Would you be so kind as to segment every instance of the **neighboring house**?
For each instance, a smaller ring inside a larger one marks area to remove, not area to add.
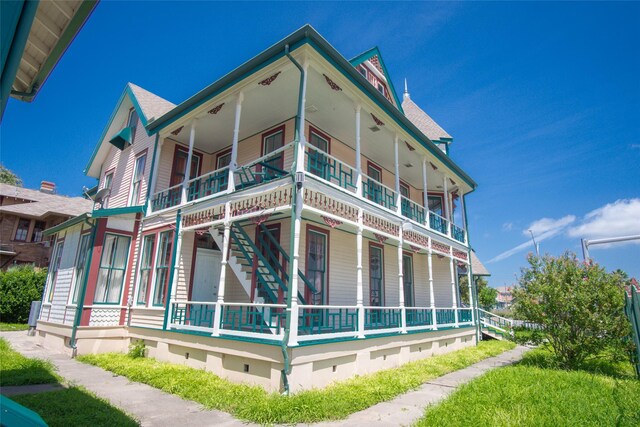
[[[0,16],[1,20],[0,39],[1,54],[0,65],[0,92],[1,96],[0,121],[10,96],[29,103],[33,100],[55,66],[91,14],[98,2],[94,0],[2,0],[0,4]]]
[[[40,191],[0,183],[0,269],[5,269],[13,265],[26,264],[33,264],[38,267],[47,267],[51,258],[51,250],[50,239],[44,237],[44,230],[59,224],[73,217],[92,210],[92,202],[80,197],[67,197],[54,194],[56,185],[43,180]]]
[[[504,286],[502,287],[498,287],[496,288],[498,292],[496,298],[496,308],[503,309],[511,307],[513,301],[512,290],[512,286]]]
[[[132,84],[127,84],[84,172],[100,181],[95,210],[49,230],[60,262],[50,269],[38,329],[45,345],[82,352],[125,351],[131,340],[144,340],[151,357],[207,369],[232,380],[259,384],[270,390],[301,390],[475,344],[475,316],[469,301],[458,301],[458,266],[471,276],[465,198],[477,185],[448,155],[451,138],[405,94],[401,103],[378,48],[348,61],[311,27],[306,25],[177,106]]]

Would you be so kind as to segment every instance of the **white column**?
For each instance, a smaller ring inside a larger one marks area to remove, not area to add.
[[[235,184],[234,173],[238,166],[237,163],[238,146],[239,134],[239,130],[242,108],[243,97],[243,92],[240,92],[237,97],[236,102],[235,111],[234,126],[232,144],[231,158],[229,166],[229,175],[227,192],[232,193],[235,189]]]
[[[161,150],[164,140],[159,138],[158,140],[157,149],[154,155],[153,169],[151,173],[149,181],[149,185],[147,189],[149,195],[149,204],[147,207],[147,216],[152,213],[153,196],[155,192],[155,188],[157,181],[157,177],[158,169],[160,161]]]
[[[472,324],[475,324],[475,313],[473,300],[472,285],[471,266],[470,262],[467,266],[468,291],[469,293],[469,306],[471,310],[471,318]]]
[[[356,136],[355,140],[356,148],[355,152],[356,158],[356,192],[357,196],[362,197],[362,178],[361,155],[361,137],[360,133],[361,117],[361,107],[358,103],[355,108],[356,123]]]
[[[175,260],[173,260],[174,264],[174,271],[173,278],[171,286],[171,294],[169,295],[167,320],[168,318],[168,325],[171,321],[173,309],[173,302],[175,302],[177,291],[179,273],[181,253],[181,249],[183,237],[183,232],[181,229],[178,234],[178,238],[176,244]]]
[[[447,220],[447,227],[446,234],[451,236],[451,232],[452,228],[451,227],[452,219],[450,206],[449,202],[448,181],[447,176],[443,174],[443,190],[444,192],[443,197],[445,205],[446,212],[444,216]]]
[[[218,288],[218,292],[214,316],[214,327],[213,336],[219,336],[220,332],[220,326],[222,315],[225,292],[226,270],[227,270],[230,238],[231,221],[229,219],[230,215],[230,202],[226,202],[225,207],[225,216],[223,240],[221,268]],[[212,228],[209,230],[211,234],[218,231]]]
[[[432,264],[433,266],[432,256],[431,239],[429,239],[428,262],[429,289],[430,301],[430,305],[432,312],[432,323],[435,331],[437,329],[436,312],[435,303],[435,299],[433,281],[433,269]]]
[[[424,157],[422,163],[423,187],[423,205],[428,215],[428,195],[427,168],[427,161],[426,157]]]
[[[406,316],[406,310],[404,296],[404,286],[403,263],[403,230],[401,226],[400,228],[398,244],[398,266],[399,270],[398,277],[399,300],[399,304],[401,312],[401,333],[407,333]]]
[[[183,181],[182,196],[181,203],[183,204],[187,202],[187,196],[188,182],[190,178],[190,171],[192,162],[193,152],[193,148],[195,139],[196,119],[193,119],[191,123],[189,146],[188,154],[185,172],[185,176]]]
[[[395,177],[395,181],[396,203],[397,203],[396,208],[397,212],[401,214],[401,205],[400,182],[399,162],[398,143],[398,137],[399,136],[395,135],[394,140],[394,155]]]
[[[460,210],[461,208],[463,227],[465,236],[464,243],[468,242],[467,221],[465,205],[464,197],[465,197],[460,188]]]
[[[452,248],[449,252],[450,264],[451,283],[452,301],[452,307],[454,310],[455,323],[455,327],[459,327],[457,296],[455,276],[454,260],[452,252]]]
[[[356,305],[357,303],[358,323],[358,338],[365,338],[364,330],[365,316],[363,300],[363,278],[362,274],[363,264],[362,260],[363,256],[363,235],[362,237],[363,229],[363,212],[362,208],[358,208],[358,225],[356,238],[357,240],[357,254],[356,277],[357,298]]]

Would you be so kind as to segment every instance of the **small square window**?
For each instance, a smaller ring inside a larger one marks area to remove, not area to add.
[[[19,219],[18,224],[15,235],[14,240],[19,241],[27,241],[27,238],[30,225],[31,221],[28,219]]]

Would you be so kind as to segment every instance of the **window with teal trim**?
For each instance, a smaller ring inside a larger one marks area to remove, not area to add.
[[[55,285],[58,271],[60,266],[64,243],[62,240],[61,242],[57,242],[54,248],[52,260],[50,264],[50,269],[48,277],[48,291],[46,301],[51,303],[53,298]]]
[[[137,298],[137,303],[143,305],[147,303],[147,298],[152,272],[152,264],[155,245],[155,235],[148,235],[144,237],[140,270],[139,277],[139,288]]]
[[[111,234],[106,234],[104,240],[103,249],[94,299],[94,303],[117,304],[119,303],[126,270],[127,259],[130,243],[130,237],[126,236]]]
[[[73,304],[77,304],[79,295],[80,288],[83,286],[86,269],[86,264],[90,247],[91,235],[88,233],[81,236],[76,257],[74,287],[71,302]]]
[[[158,251],[155,268],[155,279],[153,301],[153,306],[163,306],[166,301],[166,294],[170,272],[171,252],[173,241],[173,231],[165,231],[160,234],[158,246]]]
[[[328,303],[326,296],[327,292],[326,286],[327,282],[326,271],[327,273],[327,234],[309,230],[308,234],[307,251],[307,277],[314,287],[316,291],[312,296],[311,303],[315,305],[322,305]]]

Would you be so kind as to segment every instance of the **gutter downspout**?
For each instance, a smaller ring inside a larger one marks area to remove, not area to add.
[[[305,71],[302,66],[291,56],[288,43],[285,47],[285,54],[293,64],[297,67],[300,72],[300,77],[298,103],[294,136],[294,149],[292,169],[292,177],[293,183],[296,193],[291,202],[292,206],[290,241],[290,250],[294,247],[295,235],[295,213],[297,209],[298,200],[301,190],[296,187],[295,177],[298,164],[298,156],[300,136],[300,127],[304,125],[299,122],[302,115],[302,98],[304,87],[305,75]],[[282,371],[282,378],[284,389],[284,395],[289,395],[289,385],[287,375],[291,373],[291,366],[288,351],[288,342],[290,334],[292,298],[293,292],[297,292],[297,289],[292,289],[290,283],[287,295],[286,307],[287,314],[284,335],[281,345],[281,349],[283,357],[284,367]],[[293,263],[289,263],[289,278],[293,278],[297,271],[293,271]]]
[[[77,342],[76,335],[81,319],[81,314],[83,309],[87,286],[94,249],[95,238],[97,231],[97,222],[95,219],[91,225],[86,218],[84,222],[92,227],[92,234],[90,244],[91,251],[85,262],[85,276],[83,280],[81,291],[79,295],[74,322],[70,339],[69,345],[72,350],[72,357],[75,358],[77,354]]]

